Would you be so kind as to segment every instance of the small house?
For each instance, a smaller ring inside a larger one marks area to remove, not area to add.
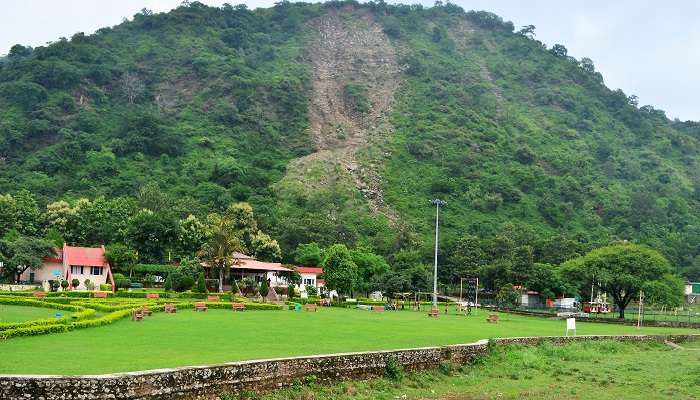
[[[300,289],[308,286],[312,286],[318,288],[325,286],[325,281],[319,277],[323,275],[323,268],[319,267],[297,266],[296,270],[301,276],[301,282]]]
[[[42,283],[54,280],[60,281],[65,280],[71,283],[73,279],[78,279],[79,285],[71,289],[86,290],[85,281],[89,280],[98,289],[100,284],[110,283],[115,290],[111,268],[105,257],[105,247],[77,247],[64,245],[62,249],[55,249],[55,256],[44,258],[42,267],[38,269],[28,269],[21,275],[20,280],[35,283]]]

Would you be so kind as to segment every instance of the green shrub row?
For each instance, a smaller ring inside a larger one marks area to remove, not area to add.
[[[262,303],[244,303],[247,310],[282,310],[283,307],[281,305]],[[232,302],[205,302],[209,308],[216,309],[231,309]]]
[[[94,327],[102,326],[111,324],[125,317],[130,316],[131,312],[131,308],[129,309],[125,309],[112,312],[102,317],[93,319],[75,322],[71,324],[71,329],[78,329]]]
[[[32,336],[50,333],[66,332],[72,329],[72,324],[52,324],[50,325],[43,325],[24,327],[19,328],[0,331],[0,340],[5,339],[16,337],[28,336]]]
[[[73,291],[66,291],[64,292],[50,292],[46,293],[46,298],[52,298],[56,297],[61,298],[90,298],[93,292]],[[0,293],[0,295],[14,296],[19,297],[33,297],[33,291],[17,292],[4,291]]]
[[[126,309],[130,309],[139,307],[143,305],[149,305],[151,304],[146,302],[136,303],[129,303],[113,304],[109,304],[101,302],[81,302],[79,303],[75,303],[87,308],[91,308],[98,311],[107,312],[112,312]]]
[[[64,317],[58,318],[52,318],[37,320],[27,321],[23,322],[7,323],[0,323],[0,332],[13,329],[23,328],[36,326],[40,326],[60,324],[64,324],[68,322],[68,318]]]
[[[20,297],[4,296],[0,296],[0,304],[11,305],[28,306],[48,308],[61,310],[65,311],[76,312],[84,311],[84,308],[82,307],[70,304],[64,304],[46,301],[35,299],[29,299]]]

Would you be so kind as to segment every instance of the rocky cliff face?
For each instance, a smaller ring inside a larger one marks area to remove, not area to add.
[[[350,8],[333,10],[309,23],[309,40],[308,55],[312,69],[312,96],[309,114],[310,133],[318,151],[293,161],[288,168],[288,174],[285,180],[300,182],[308,189],[322,188],[334,181],[345,181],[359,190],[368,201],[372,210],[393,218],[394,213],[384,202],[378,160],[360,159],[358,151],[368,145],[382,145],[393,131],[389,119],[395,95],[401,81],[401,68],[398,63],[396,50],[380,27],[367,12]]]

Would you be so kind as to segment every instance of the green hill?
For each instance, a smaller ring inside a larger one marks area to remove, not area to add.
[[[190,213],[202,216],[236,201],[247,201],[254,206],[262,227],[280,241],[287,258],[298,243],[366,245],[398,264],[431,260],[434,210],[427,201],[438,196],[450,202],[442,215],[445,251],[449,253],[472,235],[479,238],[486,260],[525,245],[532,247],[534,261],[556,263],[594,246],[616,240],[636,240],[662,251],[676,266],[692,275],[700,273],[700,230],[699,123],[670,121],[661,110],[638,105],[635,97],[607,88],[591,60],[568,57],[565,46],[547,47],[494,14],[463,10],[452,4],[431,7],[343,2],[311,4],[281,2],[273,8],[249,10],[242,6],[214,8],[195,2],[164,14],[138,13],[131,21],[87,35],[80,34],[34,49],[16,45],[0,63],[0,194],[28,188],[43,205],[60,199],[137,197],[144,186],[157,185],[181,218]],[[452,260],[454,275],[463,266]]]

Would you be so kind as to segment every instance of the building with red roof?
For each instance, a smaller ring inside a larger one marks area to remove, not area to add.
[[[319,288],[325,286],[325,281],[319,277],[323,275],[323,268],[315,266],[298,266],[294,269],[301,275],[301,282],[300,289],[308,285],[313,286]]]
[[[71,289],[86,289],[84,280],[89,279],[97,288],[101,284],[110,283],[114,291],[115,287],[111,267],[106,259],[104,246],[98,247],[80,247],[68,246],[64,244],[63,248],[55,250],[55,256],[44,258],[42,267],[35,270],[28,269],[21,275],[20,279],[24,281],[35,282],[45,282],[53,280],[67,280],[70,284],[74,278],[80,281],[79,286]]]
[[[246,278],[251,278],[260,283],[263,279],[267,279],[272,286],[285,285],[287,281],[286,278],[291,271],[280,263],[274,262],[267,262],[258,260],[254,257],[241,253],[234,253],[234,261],[230,271],[232,279],[240,280]],[[209,270],[209,265],[206,263],[201,263],[207,272],[208,277],[213,279],[217,278],[216,274]],[[230,290],[232,283],[230,279],[224,279],[225,290]]]

